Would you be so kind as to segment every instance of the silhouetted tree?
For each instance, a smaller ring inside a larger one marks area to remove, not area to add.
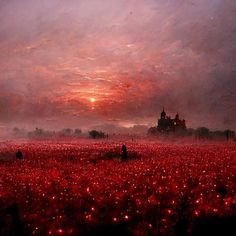
[[[194,135],[195,131],[193,128],[188,128],[187,131],[187,135],[190,136]]]
[[[227,140],[231,140],[235,139],[235,132],[231,130],[226,130],[225,129],[224,134]]]
[[[208,128],[204,127],[199,127],[201,128],[197,128],[195,131],[195,136],[198,138],[208,138],[206,139],[210,138],[210,130]]]
[[[17,128],[19,127],[14,127],[12,131],[13,135],[16,137],[24,137],[26,135],[26,131],[23,129]]]
[[[55,133],[54,131],[48,131],[41,128],[36,128],[34,131],[30,132],[28,132],[28,137],[33,138],[45,138],[52,137],[56,134]]]
[[[213,131],[211,132],[211,136],[213,140],[224,140],[225,139],[225,135],[223,131],[222,131],[216,130],[218,131]]]
[[[62,134],[66,136],[71,136],[73,132],[73,130],[69,128],[66,128],[62,130]]]
[[[90,137],[95,139],[98,138],[105,138],[105,134],[104,133],[100,131],[100,132],[96,130],[93,130],[89,131],[89,133]]]
[[[82,134],[82,130],[78,128],[74,130],[74,134],[78,136]]]
[[[44,132],[43,129],[39,128],[36,128],[35,130],[35,134],[38,136],[42,136],[43,132]]]

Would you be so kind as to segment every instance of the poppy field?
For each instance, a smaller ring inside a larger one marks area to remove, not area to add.
[[[216,230],[208,222],[217,222],[218,226],[227,227],[227,224],[235,219],[236,205],[236,143],[209,144],[205,143],[191,144],[166,144],[149,141],[126,141],[128,157],[126,161],[120,160],[121,147],[122,143],[118,141],[101,141],[81,140],[72,142],[52,141],[7,142],[0,144],[0,235],[17,235],[16,231],[26,235],[108,235],[140,235],[203,235],[203,226],[206,220],[209,224],[204,230]],[[15,153],[19,148],[23,154],[23,159],[18,161],[15,157]]]

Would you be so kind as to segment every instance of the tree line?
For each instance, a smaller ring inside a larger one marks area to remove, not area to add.
[[[164,136],[169,137],[167,136],[182,137],[195,137],[196,139],[217,140],[236,140],[235,137],[235,133],[234,131],[229,129],[222,131],[221,130],[213,131],[206,127],[201,127],[194,129],[191,128],[187,129],[181,129],[177,130],[174,132],[160,132],[155,128],[157,127],[151,127],[150,129],[149,127],[148,134],[150,136]]]
[[[103,138],[107,138],[109,136],[108,135],[101,131],[93,130],[83,133],[81,129],[79,128],[73,129],[69,128],[65,128],[59,131],[54,131],[46,130],[42,128],[37,128],[36,126],[35,130],[31,131],[26,131],[25,129],[17,128],[19,127],[14,127],[12,131],[12,135],[17,138],[26,138],[24,137],[33,138],[45,138],[64,137],[89,137],[95,139]]]

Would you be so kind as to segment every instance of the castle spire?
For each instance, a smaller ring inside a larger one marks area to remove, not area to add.
[[[163,111],[161,113],[161,119],[165,119],[166,118],[166,114],[163,106]]]

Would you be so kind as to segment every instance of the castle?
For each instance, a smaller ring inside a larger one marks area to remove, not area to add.
[[[185,120],[180,120],[178,112],[173,120],[171,117],[166,115],[166,113],[164,109],[164,107],[162,113],[161,111],[160,119],[158,119],[157,127],[157,131],[164,133],[165,132],[174,132],[184,130],[186,130],[186,125]]]

